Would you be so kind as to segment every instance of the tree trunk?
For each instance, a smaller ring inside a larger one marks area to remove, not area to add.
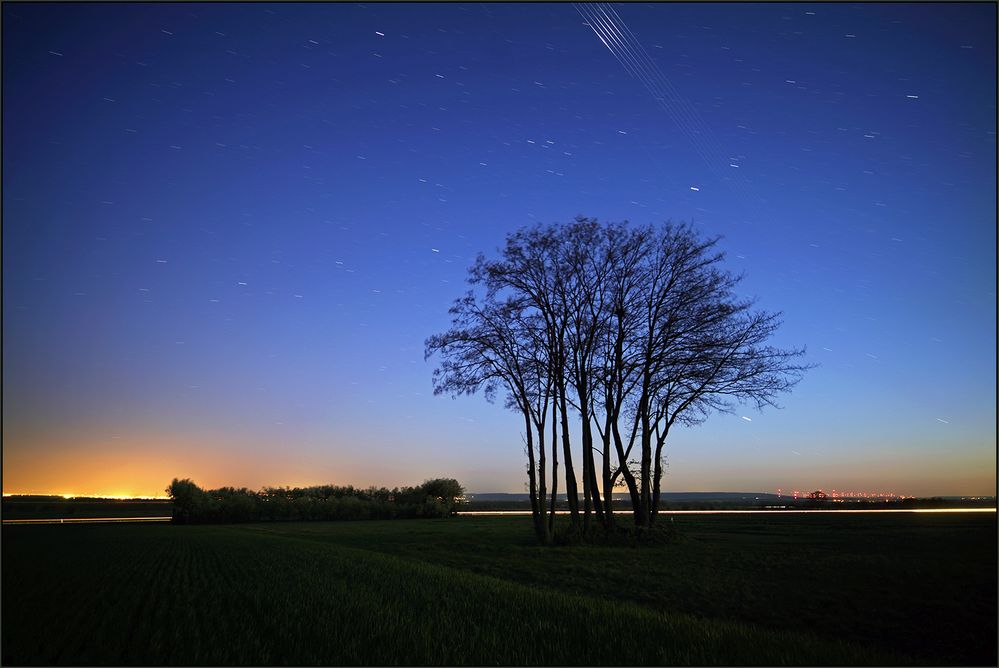
[[[662,458],[662,452],[666,437],[665,433],[662,438],[657,438],[654,462],[655,466],[653,478],[653,492],[652,505],[650,517],[650,525],[654,522],[659,510],[661,494],[661,480],[663,475]]]
[[[555,523],[558,481],[557,420],[556,406],[554,401],[552,401],[552,440],[551,444],[552,452],[552,484],[550,504],[550,510],[548,518],[548,534],[553,540],[555,535]]]
[[[580,377],[582,389],[578,389],[578,396],[582,415],[581,430],[583,447],[584,467],[584,479],[590,491],[590,497],[597,519],[606,524],[604,516],[604,510],[596,475],[596,468],[593,453],[593,439],[592,424],[590,420],[589,399],[589,392],[586,384],[588,380],[586,374]]]
[[[546,503],[547,499],[546,456],[545,445],[544,422],[542,419],[538,425],[537,433],[538,433],[538,505],[539,523],[543,529],[544,537],[543,542],[548,545],[551,541],[551,538],[546,515],[547,509]]]
[[[606,526],[605,508],[598,483],[597,470],[593,450],[593,442],[592,427],[588,420],[584,428],[583,440],[587,462],[587,473],[592,494],[592,501],[595,514],[597,519]]]
[[[614,441],[622,471],[622,475],[625,480],[631,500],[634,521],[637,526],[639,519],[640,497],[636,480],[627,464],[626,457],[623,446],[623,441],[621,437],[616,418],[611,424]]]
[[[643,393],[639,405],[639,409],[641,424],[640,496],[640,514],[638,526],[643,527],[649,526],[649,515],[651,507],[651,466],[652,454],[649,411],[649,401],[647,389],[651,382],[650,374],[646,371],[643,386]]]
[[[651,445],[648,441],[647,435],[642,434],[642,449],[640,479],[640,492],[639,519],[638,526],[643,527],[648,527],[650,519],[651,501]]]
[[[591,501],[591,489],[589,469],[589,461],[586,450],[586,441],[584,436],[583,440],[582,459],[582,475],[584,502],[583,523],[584,532],[588,532],[591,524],[591,514],[592,510]]]
[[[564,383],[560,377],[559,387],[557,388],[562,430],[563,459],[565,467],[566,488],[572,526],[578,527],[580,524],[578,490],[572,460],[570,439],[568,430],[567,409]]]
[[[530,413],[529,409],[523,409],[525,421],[527,448],[529,464],[528,470],[529,484],[529,495],[531,503],[533,524],[538,538],[542,543],[547,544],[547,527],[542,520],[538,502],[535,462],[532,424],[530,418]]]
[[[604,498],[605,521],[605,525],[609,528],[614,526],[613,507],[613,486],[611,480],[610,451],[610,431],[609,424],[605,423],[606,428],[604,429],[602,460],[602,482]]]

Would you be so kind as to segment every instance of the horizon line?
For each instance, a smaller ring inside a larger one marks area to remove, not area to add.
[[[126,500],[169,500],[173,497],[161,495],[136,495],[73,493],[19,492],[3,492],[2,498],[26,496],[51,497],[60,497],[65,500],[78,499]],[[882,494],[873,494],[869,493],[865,496],[837,496],[841,498],[861,499],[868,498],[886,499],[891,498],[899,500],[914,499],[951,498],[974,499],[996,499],[996,494],[937,494],[921,496],[913,495],[899,495],[889,492]],[[680,491],[662,492],[662,496],[681,494],[687,494],[764,495],[774,497],[791,499],[796,498],[791,494],[768,492],[722,491],[718,490],[692,491]],[[465,492],[465,497],[471,497],[488,495],[529,496],[528,492],[500,492],[496,491],[484,492]],[[629,498],[629,492],[614,492],[614,498]],[[563,492],[556,495],[563,497],[567,495]],[[807,499],[807,496],[799,496],[800,499]]]

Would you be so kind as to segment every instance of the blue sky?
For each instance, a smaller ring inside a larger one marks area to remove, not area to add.
[[[447,312],[477,251],[494,252],[508,231],[536,222],[568,221],[577,214],[641,223],[688,219],[707,235],[723,234],[728,269],[746,274],[741,293],[785,315],[777,344],[808,347],[808,361],[819,364],[775,412],[736,411],[670,437],[668,490],[856,489],[915,494],[980,494],[995,492],[996,285],[995,4],[626,4],[599,18],[634,34],[624,61],[647,52],[656,69],[633,78],[571,4],[454,5],[410,4],[3,4],[3,344],[4,492],[157,493],[176,475],[210,486],[339,483],[394,485],[453,475],[474,491],[522,491],[525,474],[517,417],[480,398],[434,398],[422,341],[448,325]],[[658,101],[648,83],[672,90]]]

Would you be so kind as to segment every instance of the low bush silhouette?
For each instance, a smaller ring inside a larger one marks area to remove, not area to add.
[[[322,485],[302,488],[266,487],[257,492],[244,488],[225,487],[204,491],[191,480],[175,478],[166,490],[173,501],[173,522],[186,524],[205,523],[230,523],[268,521],[301,521],[430,518],[448,517],[455,514],[463,501],[464,489],[455,479],[430,479],[418,486],[389,489],[372,487],[361,489],[350,486]]]

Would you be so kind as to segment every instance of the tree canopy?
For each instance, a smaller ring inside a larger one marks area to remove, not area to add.
[[[588,529],[594,522],[613,527],[613,489],[626,487],[636,527],[652,527],[660,506],[665,446],[672,427],[698,425],[715,411],[731,411],[737,403],[776,407],[777,396],[792,389],[809,366],[800,362],[804,349],[779,349],[767,343],[780,324],[779,314],[755,309],[753,300],[741,299],[733,292],[742,279],[722,269],[724,254],[717,249],[719,238],[703,238],[688,224],[637,226],[578,217],[571,223],[532,226],[509,234],[498,258],[492,259],[480,254],[468,273],[469,291],[451,306],[451,328],[426,340],[426,357],[440,360],[433,376],[435,394],[461,395],[482,392],[490,401],[502,392],[506,406],[522,415],[529,489],[535,528],[542,542],[552,541],[560,455],[572,525]],[[581,448],[573,450],[569,428],[570,417],[579,421]]]

